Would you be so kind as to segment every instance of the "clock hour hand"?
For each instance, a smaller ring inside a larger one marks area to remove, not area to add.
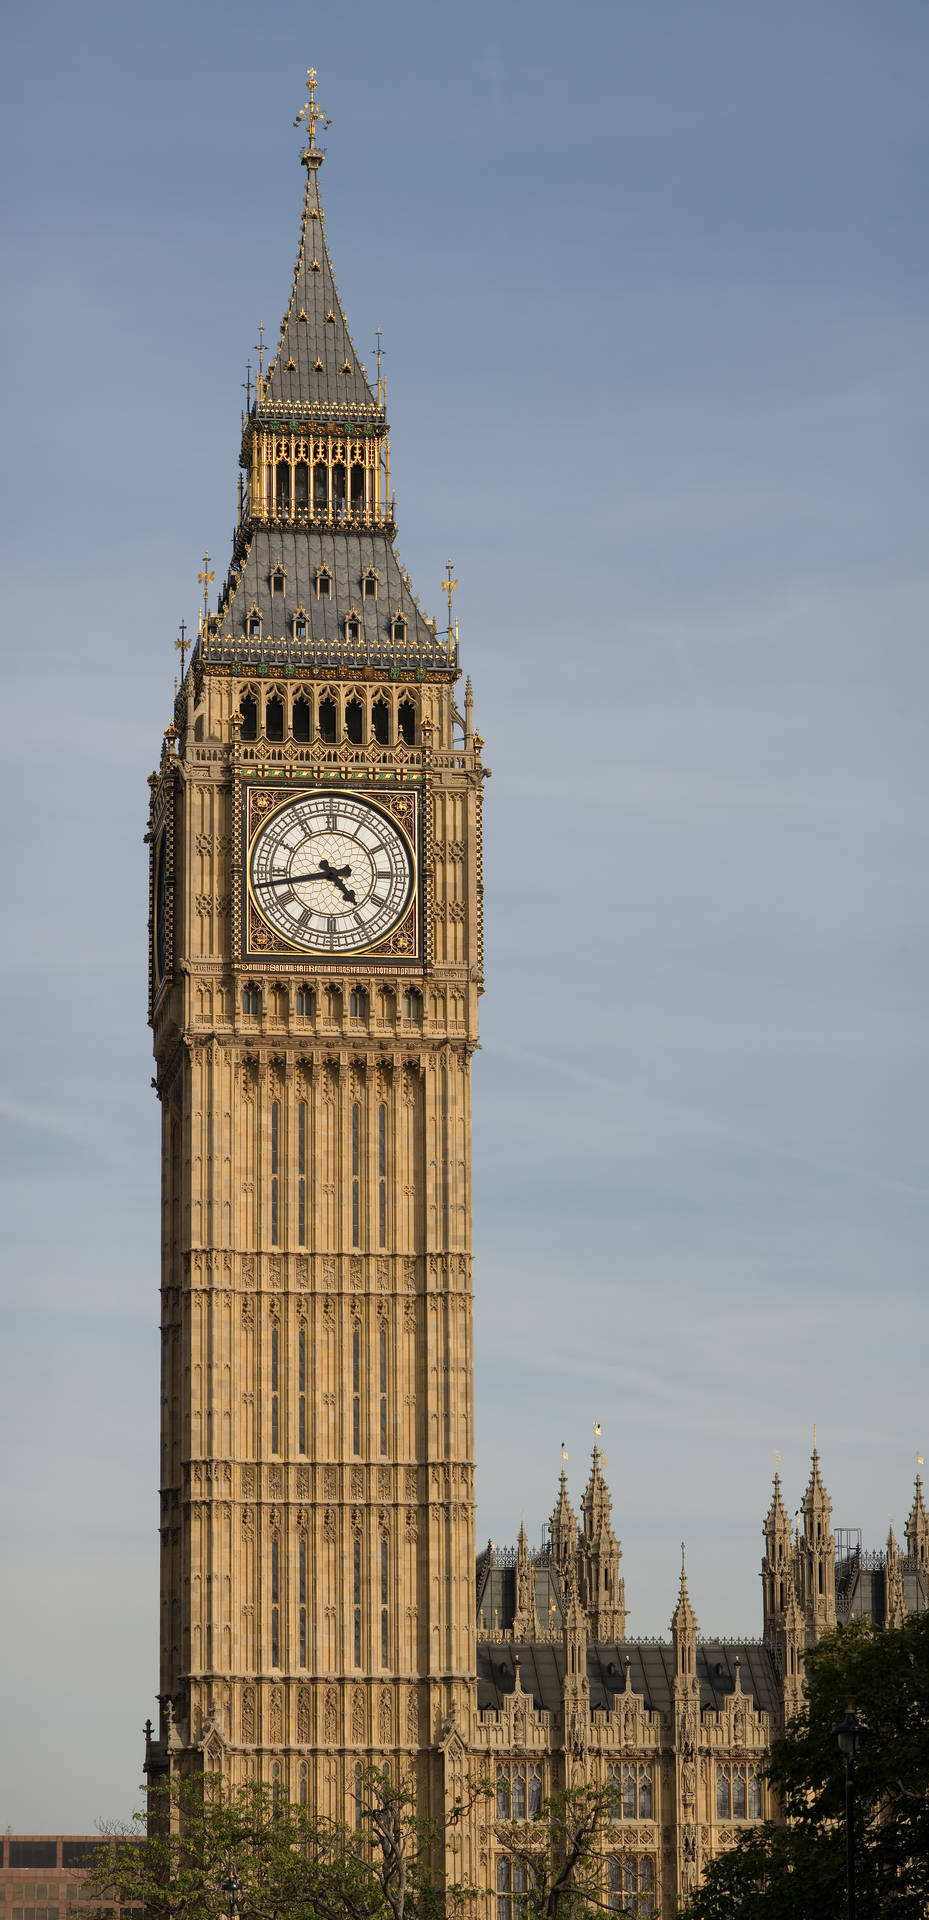
[[[354,892],[345,886],[343,876],[351,874],[351,865],[346,865],[338,869],[334,868],[325,858],[320,857],[320,867],[325,878],[335,885],[347,900],[354,904],[356,899]]]

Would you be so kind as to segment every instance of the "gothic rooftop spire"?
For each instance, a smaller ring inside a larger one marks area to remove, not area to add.
[[[300,156],[307,173],[300,243],[289,304],[283,319],[278,346],[257,398],[260,409],[308,411],[320,418],[383,418],[383,407],[369,385],[345,319],[327,247],[318,175],[325,155],[316,144],[316,125],[323,116],[316,104],[316,72],[308,70],[308,101],[296,121],[307,120],[309,141]]]

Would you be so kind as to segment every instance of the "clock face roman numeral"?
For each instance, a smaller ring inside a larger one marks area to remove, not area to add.
[[[407,911],[414,887],[413,855],[403,833],[382,809],[353,795],[333,797],[306,795],[283,805],[258,827],[250,848],[247,882],[253,911],[295,947],[336,956],[369,949],[381,942]]]

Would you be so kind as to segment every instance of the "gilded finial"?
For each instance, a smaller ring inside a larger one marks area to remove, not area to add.
[[[201,632],[205,626],[208,617],[209,587],[215,579],[215,573],[209,570],[210,554],[206,551],[203,558],[203,568],[198,575],[198,581],[203,587],[203,606],[201,618]]]
[[[330,125],[331,121],[319,107],[316,100],[318,79],[317,70],[311,67],[307,70],[306,83],[308,97],[299,111],[293,124],[296,129],[306,120],[308,131],[308,150],[316,150],[316,128],[321,120],[324,128]]]
[[[379,325],[376,330],[376,356],[377,378],[377,399],[380,406],[384,406],[385,394],[382,372],[382,360],[384,356],[381,342],[383,337]]]
[[[187,645],[186,640],[186,624],[182,618],[180,623],[179,636],[174,643],[175,649],[181,653],[181,682],[184,678]]]

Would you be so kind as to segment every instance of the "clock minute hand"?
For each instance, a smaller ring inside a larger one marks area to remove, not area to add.
[[[326,872],[320,871],[316,873],[310,873],[297,876],[290,874],[278,875],[263,879],[254,879],[252,883],[254,887],[267,887],[288,884],[298,884],[311,880],[329,880],[332,876]]]

